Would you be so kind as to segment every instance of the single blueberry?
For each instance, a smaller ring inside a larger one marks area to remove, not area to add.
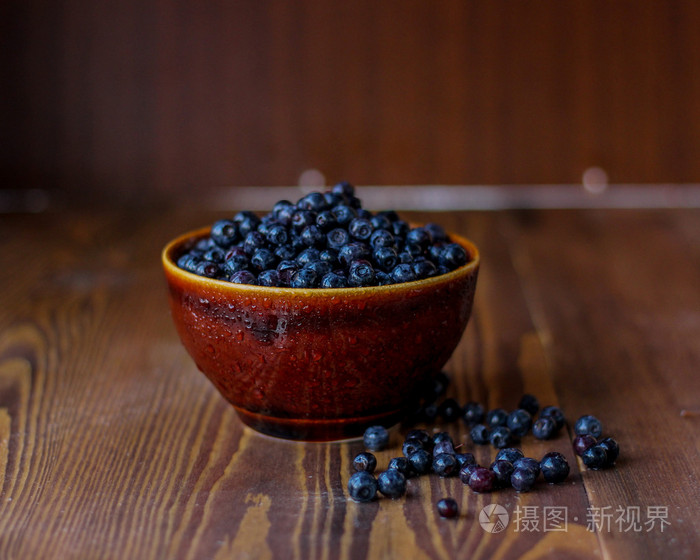
[[[322,248],[326,243],[326,237],[319,227],[315,225],[304,226],[301,232],[300,236],[304,245],[311,247],[317,247]]]
[[[517,448],[510,447],[506,448],[500,449],[496,456],[495,460],[505,460],[511,463],[513,463],[524,456],[523,452]]]
[[[394,248],[388,247],[380,247],[375,249],[372,255],[374,261],[379,269],[385,272],[391,272],[398,263],[398,256]]]
[[[246,270],[241,270],[236,272],[235,272],[229,277],[229,281],[233,283],[242,284],[257,284],[257,280],[255,276],[250,272]]]
[[[342,265],[349,267],[353,261],[366,259],[370,254],[369,248],[366,244],[359,242],[349,242],[341,247],[338,252],[338,259]]]
[[[423,448],[428,449],[432,449],[433,441],[431,437],[426,430],[418,429],[413,429],[406,433],[405,440],[416,439],[420,441]]]
[[[355,193],[355,189],[353,185],[346,181],[342,181],[337,183],[332,187],[331,192],[334,194],[340,195],[346,197],[353,197]]]
[[[244,250],[247,255],[252,255],[257,249],[266,247],[267,242],[264,236],[260,232],[256,231],[250,231],[246,236],[243,245]]]
[[[222,269],[224,273],[230,276],[234,273],[239,271],[248,270],[251,265],[249,258],[245,255],[233,254],[228,256],[222,265]]]
[[[513,464],[516,469],[521,468],[526,468],[531,470],[538,476],[540,472],[540,462],[533,458],[527,457],[523,457],[516,460]]]
[[[380,270],[375,270],[375,275],[376,285],[381,286],[389,285],[393,283],[392,279],[389,275],[384,272]]]
[[[558,432],[565,425],[566,421],[565,417],[561,409],[555,406],[547,406],[542,409],[540,413],[540,417],[547,417],[551,418],[555,423],[555,430]]]
[[[443,498],[438,501],[436,507],[439,515],[444,518],[448,518],[448,519],[457,517],[459,514],[459,508],[457,502],[452,498]]]
[[[325,210],[318,213],[316,217],[316,225],[322,232],[326,233],[337,227],[338,225],[337,219],[331,210]]]
[[[316,288],[319,281],[318,274],[314,271],[308,268],[303,268],[294,273],[290,282],[290,287],[295,288]]]
[[[402,447],[402,451],[404,456],[408,457],[415,452],[421,449],[426,449],[427,446],[423,444],[422,440],[415,438],[408,438],[403,441]]]
[[[238,224],[231,220],[223,219],[214,223],[211,229],[210,234],[211,239],[220,247],[224,248],[228,248],[235,244],[241,240]]]
[[[514,440],[514,436],[509,428],[505,426],[498,426],[493,428],[489,436],[489,440],[492,446],[496,448],[501,449],[506,448],[512,445]]]
[[[405,238],[406,234],[410,231],[410,226],[403,220],[398,219],[392,222],[392,232],[396,238]]]
[[[218,263],[213,262],[204,260],[198,262],[195,269],[195,273],[201,276],[209,278],[214,279],[218,278],[221,274],[222,270]]]
[[[472,426],[483,422],[485,418],[485,414],[484,407],[480,404],[476,402],[468,402],[463,409],[463,413],[462,417],[467,426]]]
[[[470,436],[473,442],[478,445],[484,445],[489,443],[489,439],[490,433],[488,428],[483,424],[476,424],[471,428],[470,432]]]
[[[320,251],[319,258],[321,261],[329,263],[332,267],[336,267],[339,265],[338,256],[338,252],[332,249],[327,248]]]
[[[616,440],[610,437],[606,437],[596,444],[598,445],[606,450],[607,459],[605,466],[608,467],[613,465],[617,459],[619,455],[620,451],[619,445]]]
[[[434,457],[440,454],[446,454],[455,455],[454,447],[452,441],[441,441],[435,443],[432,452]]]
[[[313,262],[320,260],[320,252],[317,248],[309,247],[300,252],[296,258],[296,262],[302,267],[307,265]]]
[[[297,253],[293,246],[288,244],[276,246],[273,251],[277,257],[281,260],[293,260],[297,257]]]
[[[375,499],[378,488],[378,483],[373,475],[364,471],[354,473],[349,479],[348,484],[348,493],[353,500],[360,502],[369,502]]]
[[[423,227],[430,235],[432,243],[441,243],[447,241],[448,239],[447,235],[444,229],[439,225],[435,223],[428,223]]]
[[[421,252],[425,251],[432,242],[431,236],[429,232],[425,228],[421,227],[416,227],[418,228],[411,229],[405,236],[406,243],[415,245],[419,247]]]
[[[332,210],[333,214],[339,226],[348,226],[352,220],[356,218],[356,211],[351,207],[344,204],[335,206]]]
[[[432,459],[430,454],[424,449],[419,449],[409,455],[408,459],[411,464],[413,468],[419,475],[426,474],[429,472],[432,464]]]
[[[381,451],[387,447],[389,442],[389,432],[385,427],[378,425],[369,427],[365,431],[363,437],[363,443],[365,447],[371,451]]]
[[[544,480],[549,483],[558,483],[564,481],[570,472],[570,468],[566,459],[561,453],[555,452],[548,452],[540,462],[540,467]]]
[[[475,462],[468,462],[462,466],[459,472],[459,477],[462,482],[466,485],[468,484],[472,474],[477,468],[481,467]]]
[[[530,394],[524,394],[519,401],[518,408],[526,410],[534,417],[537,413],[539,409],[539,403],[538,399],[534,396]]]
[[[385,229],[376,229],[371,235],[369,240],[369,244],[372,248],[376,249],[382,247],[389,247],[393,248],[395,245],[395,241],[394,236],[390,232]]]
[[[275,268],[277,264],[277,258],[273,252],[266,248],[259,248],[254,251],[250,261],[253,268],[259,272],[265,270]]]
[[[234,216],[233,221],[237,223],[241,236],[245,237],[249,233],[256,230],[261,221],[253,212],[247,211],[241,211]]]
[[[223,249],[219,247],[215,247],[210,249],[205,252],[202,258],[208,261],[219,263],[223,262],[225,257],[225,253]]]
[[[320,284],[321,288],[329,289],[338,288],[343,288],[347,287],[347,280],[343,277],[333,272],[329,272],[322,277]]]
[[[378,485],[378,490],[384,495],[390,498],[395,499],[402,497],[406,492],[407,485],[405,475],[397,469],[388,469],[380,474],[377,479]]]
[[[393,469],[398,471],[403,474],[405,478],[409,478],[413,477],[417,475],[410,462],[407,457],[395,457],[390,460],[388,466],[388,470]]]
[[[468,486],[475,492],[482,493],[491,492],[494,488],[496,480],[496,477],[493,471],[487,468],[481,467],[477,467],[472,473],[469,479]]]
[[[434,264],[428,260],[424,260],[420,261],[414,261],[412,267],[413,265],[413,271],[417,279],[422,279],[431,277],[436,275],[437,270]]]
[[[469,259],[465,249],[456,243],[449,243],[444,246],[440,256],[439,264],[446,266],[449,270],[454,270],[466,264]]]
[[[371,286],[376,283],[376,278],[374,270],[368,261],[361,259],[352,262],[349,268],[348,279],[349,286],[362,287]]]
[[[502,459],[496,459],[491,466],[491,467],[496,479],[496,483],[498,487],[509,487],[511,484],[511,476],[514,470],[513,464],[509,461]]]
[[[532,425],[532,416],[526,409],[517,409],[509,414],[507,420],[507,426],[516,437],[524,437],[529,431]]]
[[[586,467],[590,469],[597,470],[601,469],[609,465],[609,461],[606,447],[599,444],[595,444],[584,451],[581,456],[583,462]]]
[[[457,462],[460,469],[469,464],[476,464],[475,456],[471,453],[456,453],[455,458]]]
[[[328,232],[326,236],[326,241],[329,248],[339,251],[342,247],[349,243],[350,239],[349,233],[344,229],[339,228],[335,228]]]
[[[399,264],[391,271],[390,275],[393,281],[397,283],[401,283],[408,282],[415,280],[415,275],[412,268],[410,264]]]
[[[507,425],[508,413],[504,409],[500,408],[496,408],[488,411],[486,415],[486,425],[491,428]]]
[[[348,232],[350,233],[351,237],[358,241],[367,241],[370,239],[373,229],[370,221],[363,218],[355,218],[348,224]]]
[[[332,267],[329,263],[319,260],[307,264],[304,268],[312,269],[316,273],[319,278],[321,278],[327,274],[332,272]]]
[[[295,211],[292,215],[291,222],[292,227],[296,232],[300,232],[307,226],[314,225],[316,221],[316,213],[312,211],[308,210],[299,210],[301,209]]]
[[[576,436],[573,441],[573,446],[575,453],[579,456],[581,456],[585,450],[597,443],[596,438],[589,434],[583,434],[585,435]]]
[[[312,192],[299,199],[296,205],[299,209],[317,212],[324,210],[328,207],[328,203],[322,193],[318,192]]]
[[[455,399],[451,398],[447,398],[439,405],[438,410],[438,414],[440,418],[444,421],[448,423],[454,422],[459,419],[462,414],[462,408]]]
[[[387,230],[387,231],[391,229],[391,221],[387,215],[380,213],[373,215],[370,220],[374,229],[377,230]]]
[[[556,435],[556,423],[551,417],[540,417],[533,423],[532,431],[535,438],[542,440],[546,440],[550,439]]]
[[[257,280],[259,285],[264,286],[273,287],[277,287],[281,285],[280,277],[278,272],[273,269],[269,269],[261,272],[258,276]]]
[[[511,475],[511,486],[518,492],[529,492],[534,486],[537,478],[537,474],[533,469],[526,467],[516,467]]]
[[[582,435],[589,434],[598,439],[602,434],[602,424],[594,415],[583,415],[576,422],[574,428],[576,435]]]
[[[454,454],[446,453],[442,453],[435,455],[432,464],[433,471],[441,477],[448,477],[456,475],[459,469],[457,461]]]
[[[353,462],[353,467],[356,472],[365,471],[369,473],[373,473],[376,469],[377,463],[376,457],[371,453],[367,452],[360,452],[354,457]]]

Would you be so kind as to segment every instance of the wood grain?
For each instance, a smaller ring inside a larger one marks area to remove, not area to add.
[[[346,178],[361,184],[479,184],[578,183],[587,167],[601,166],[613,182],[696,182],[700,180],[700,6],[690,0],[598,2],[594,0],[518,2],[503,6],[501,2],[448,0],[440,2],[359,0],[353,3],[256,1],[165,2],[129,0],[117,3],[51,2],[44,0],[9,0],[0,7],[3,41],[1,68],[0,184],[7,188],[40,188],[123,200],[225,186],[258,185],[294,185],[305,169],[318,168],[330,182]]]
[[[452,380],[448,395],[512,409],[523,392],[535,392],[544,404],[560,404],[572,419],[583,413],[596,413],[623,447],[616,469],[602,472],[587,471],[572,455],[569,432],[546,444],[526,437],[522,449],[535,457],[554,449],[568,456],[573,470],[566,483],[519,495],[509,491],[477,496],[457,480],[432,476],[410,480],[408,497],[359,505],[345,497],[352,456],[362,448],[361,443],[303,444],[261,436],[244,427],[186,355],[170,322],[158,252],[169,238],[221,216],[194,210],[136,209],[4,216],[0,220],[0,469],[4,477],[0,499],[0,558],[136,558],[141,559],[264,558],[335,559],[376,558],[688,558],[698,557],[698,415],[680,416],[680,410],[700,408],[697,380],[700,266],[699,211],[552,211],[411,214],[417,221],[434,220],[475,240],[484,259],[472,322],[447,368]],[[647,532],[588,531],[589,507],[668,506],[668,527]],[[568,532],[515,531],[514,510],[526,507],[568,507]],[[512,522],[503,533],[487,534],[478,523],[479,510],[491,502],[505,506]],[[462,425],[435,426],[449,431],[485,464],[496,454],[490,447],[474,449]],[[435,501],[452,495],[461,506],[461,518],[449,522],[436,516]],[[377,454],[380,468],[400,452],[401,428],[395,428],[390,449]]]

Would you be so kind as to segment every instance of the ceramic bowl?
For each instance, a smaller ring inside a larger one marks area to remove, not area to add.
[[[464,247],[472,259],[467,265],[441,276],[400,284],[367,288],[311,289],[279,288],[237,284],[202,277],[178,268],[176,262],[181,254],[210,232],[208,228],[184,234],[170,242],[163,250],[162,261],[169,290],[169,299],[173,321],[182,342],[197,366],[236,410],[242,422],[263,433],[293,439],[325,441],[359,437],[369,425],[392,425],[401,419],[430,378],[440,371],[460,341],[471,313],[480,260],[477,247],[466,239],[451,233],[450,238]]]

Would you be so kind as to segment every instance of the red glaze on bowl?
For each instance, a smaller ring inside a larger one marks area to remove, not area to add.
[[[208,228],[182,235],[168,244],[162,254],[172,315],[179,337],[198,367],[234,407],[244,423],[263,433],[291,439],[326,441],[360,436],[369,425],[398,423],[429,378],[441,370],[459,342],[470,317],[479,269],[479,251],[472,242],[451,233],[451,239],[461,244],[472,258],[468,264],[447,274],[425,280],[368,288],[314,289],[276,288],[237,284],[205,278],[178,268],[175,261],[184,251],[210,232]]]

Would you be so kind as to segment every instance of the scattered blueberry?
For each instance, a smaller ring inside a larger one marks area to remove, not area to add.
[[[524,457],[523,453],[520,449],[509,447],[500,449],[496,456],[495,460],[505,460],[511,463],[513,463],[519,459]]]
[[[511,486],[518,492],[528,492],[533,488],[537,478],[537,474],[533,469],[526,467],[516,467],[511,476]]]
[[[433,457],[432,467],[433,471],[441,477],[449,477],[457,474],[459,470],[457,460],[453,454],[445,453],[441,453]]]
[[[396,457],[391,459],[387,468],[396,470],[403,474],[405,478],[411,478],[417,474],[409,461],[406,457]]]
[[[575,453],[580,457],[586,449],[597,443],[596,438],[589,434],[583,434],[585,435],[576,436],[573,441],[573,446]]]
[[[513,434],[518,437],[524,437],[529,431],[532,425],[532,416],[526,409],[517,409],[508,415],[507,422],[507,426]]]
[[[369,502],[375,499],[378,488],[378,483],[376,478],[371,474],[364,471],[354,473],[349,479],[348,484],[348,492],[351,498],[359,502]]]
[[[514,436],[509,428],[504,426],[497,426],[490,432],[489,439],[490,443],[496,448],[501,449],[511,446],[514,440]]]
[[[455,458],[457,462],[460,469],[469,464],[476,464],[475,456],[471,453],[456,453]]]
[[[523,409],[529,412],[531,416],[535,416],[539,410],[540,405],[538,399],[534,396],[530,394],[524,394],[520,400],[517,408]]]
[[[437,510],[439,515],[444,518],[453,518],[459,516],[459,508],[457,503],[454,499],[450,498],[442,498],[437,503]]]
[[[373,473],[376,469],[377,463],[376,457],[371,453],[367,452],[359,452],[353,460],[353,467],[356,472],[365,471],[369,473]]]
[[[365,447],[371,451],[382,451],[388,446],[389,440],[389,432],[384,426],[373,426],[366,429],[363,436],[363,443]]]
[[[527,468],[531,470],[538,476],[540,472],[540,462],[533,458],[527,457],[522,457],[514,462],[513,464],[516,469],[521,468]]]
[[[476,462],[466,463],[460,470],[459,473],[459,478],[464,484],[468,484],[472,474],[476,469],[480,467]]]
[[[532,430],[534,437],[541,440],[548,440],[555,436],[557,431],[555,421],[549,417],[540,417],[533,423]]]
[[[484,407],[480,404],[476,402],[468,402],[463,409],[463,415],[462,417],[467,426],[471,426],[482,423],[485,418],[485,414]]]
[[[540,469],[545,481],[549,483],[558,483],[564,481],[570,472],[570,468],[566,459],[561,453],[555,452],[548,452],[540,462]]]
[[[478,445],[484,445],[489,443],[489,437],[490,433],[488,428],[482,424],[476,424],[470,431],[470,436],[473,442]]]
[[[514,470],[513,464],[509,461],[501,459],[502,460],[495,460],[491,466],[491,469],[495,475],[497,487],[507,487],[511,485],[511,476]]]
[[[487,468],[481,467],[477,467],[472,473],[469,479],[468,485],[474,492],[483,493],[491,492],[494,488],[496,477],[493,471]]]
[[[446,422],[450,423],[455,421],[461,417],[462,413],[462,408],[455,399],[448,398],[441,403],[438,408],[438,416],[442,418]]]
[[[418,475],[426,474],[430,471],[432,464],[431,456],[425,449],[419,449],[409,455],[408,459],[411,465]]]
[[[406,478],[398,469],[388,469],[380,474],[377,479],[378,489],[382,494],[390,498],[395,499],[402,497],[406,492],[407,487]]]
[[[613,465],[617,459],[619,455],[620,449],[617,441],[610,437],[606,437],[600,441],[597,445],[605,449],[607,458],[605,466],[608,467]]]
[[[602,434],[602,425],[596,417],[592,415],[583,415],[575,422],[574,430],[577,435],[591,435],[596,438],[599,438]]]
[[[554,406],[547,406],[542,409],[540,413],[540,417],[549,417],[554,421],[555,425],[555,430],[558,431],[564,426],[566,421],[563,412],[558,407]]]
[[[504,409],[500,408],[496,408],[488,411],[485,422],[489,428],[493,428],[507,425],[508,413]]]
[[[585,466],[590,469],[598,470],[610,465],[606,447],[596,443],[584,451],[581,455],[582,460]]]

